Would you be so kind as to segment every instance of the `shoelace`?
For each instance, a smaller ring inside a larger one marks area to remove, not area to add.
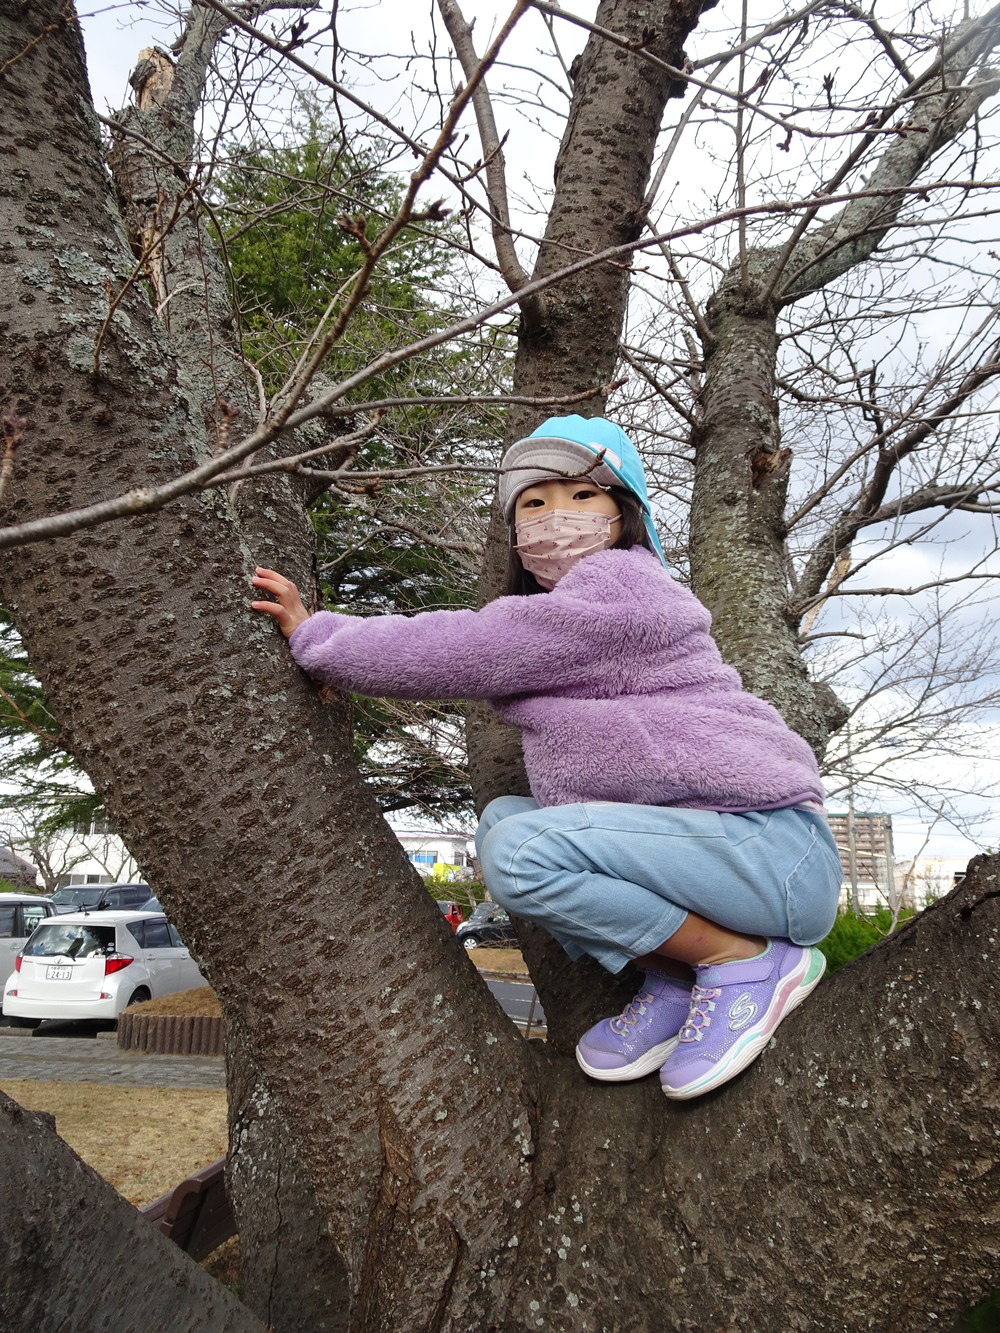
[[[711,1015],[715,1009],[715,1002],[721,994],[720,988],[706,988],[695,984],[692,989],[691,1004],[688,1015],[679,1037],[680,1042],[700,1041],[704,1032],[712,1023]]]
[[[640,1016],[645,1014],[647,1005],[653,1001],[655,997],[652,992],[643,991],[638,993],[620,1015],[610,1020],[609,1026],[616,1035],[623,1035],[627,1027],[633,1027],[637,1025]]]

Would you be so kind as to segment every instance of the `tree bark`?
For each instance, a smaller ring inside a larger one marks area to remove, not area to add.
[[[247,1042],[239,1026],[227,1029],[227,1091],[229,1106],[229,1159],[227,1165],[227,1191],[234,1207],[240,1244],[242,1299],[273,1333],[345,1333],[349,1326],[350,1289],[344,1263],[332,1244],[329,1226],[290,1135],[286,1119],[250,1057]]]
[[[180,353],[189,389],[204,419],[209,454],[221,443],[226,432],[250,421],[254,410],[225,271],[216,247],[208,235],[196,177],[192,173],[196,123],[215,46],[226,30],[227,20],[214,11],[196,5],[189,11],[175,61],[151,48],[131,76],[137,103],[119,112],[110,163],[122,213],[136,262],[149,285],[164,328]]]
[[[265,1333],[264,1328],[243,1305],[146,1220],[57,1136],[49,1116],[26,1112],[0,1092],[0,1174],[5,1186],[0,1221],[3,1261],[0,1265],[0,1327],[46,1333],[113,1328],[118,1333],[147,1333],[151,1329],[181,1329],[195,1333]]]
[[[256,418],[259,409],[250,390],[229,283],[218,247],[207,227],[193,166],[197,121],[215,48],[226,32],[227,20],[212,10],[195,7],[187,15],[174,63],[163,52],[148,50],[131,77],[137,104],[118,113],[110,164],[118,200],[137,262],[176,353],[180,376],[203,420],[207,453],[226,444]],[[290,1318],[319,1330],[341,1328],[349,1300],[343,1265],[331,1246],[327,1225],[293,1149],[283,1117],[265,1089],[244,1030],[232,1013],[227,1042],[230,1127],[229,1191],[239,1223],[245,1300],[266,1324],[280,1333]],[[314,581],[314,535],[305,510],[303,481],[278,474],[230,491],[243,539],[261,566],[281,569],[306,591]],[[338,728],[350,727],[350,704],[342,695],[328,701]],[[323,443],[324,424],[316,421],[304,432],[313,446]],[[174,912],[171,882],[161,889],[165,906]],[[280,443],[265,452],[276,456]]]

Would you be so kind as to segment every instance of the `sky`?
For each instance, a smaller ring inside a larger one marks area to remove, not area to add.
[[[539,56],[548,39],[536,12],[523,19],[504,70],[491,77],[501,129],[508,132],[507,158],[518,166],[508,174],[515,210],[521,197],[526,205],[517,216],[526,229],[534,230],[535,206],[551,183],[555,121],[546,105],[559,106],[556,84],[542,85],[532,71],[551,67],[551,54]],[[381,51],[384,58],[366,65],[343,56],[337,74],[389,115],[406,114],[429,125],[432,85],[429,64],[417,54],[428,40],[430,4],[418,9],[386,1],[342,8],[346,46]],[[155,3],[102,4],[97,0],[83,0],[80,9],[93,93],[98,110],[106,113],[128,100],[128,76],[139,50],[146,45],[170,46],[174,27]],[[904,856],[918,853],[965,859],[986,845],[1000,845],[1000,817],[993,814],[994,802],[970,798],[961,804],[965,814],[978,821],[974,840],[938,819],[925,846],[929,819],[925,811],[907,809],[905,801],[888,796],[879,803],[893,812],[897,852]],[[726,189],[721,177],[713,178],[707,138],[700,134],[670,164],[663,187],[670,208],[693,208],[697,190]],[[959,788],[987,777],[1000,788],[1000,759],[982,758],[976,761],[936,759],[933,780],[947,780]],[[933,548],[904,547],[878,570],[878,580],[889,582],[898,574],[901,581],[912,585],[940,556]],[[736,8],[725,3],[705,17],[693,55],[725,49]],[[476,20],[475,41],[482,52],[504,7],[487,0],[465,0],[465,15]],[[586,35],[571,26],[562,39],[562,59],[567,65]],[[538,106],[524,114],[514,114],[512,105],[525,90],[538,90]],[[776,172],[793,168],[772,147],[770,159]],[[984,736],[1000,738],[1000,722],[983,721]],[[760,198],[772,185],[765,173],[757,187]],[[592,14],[595,6],[579,3],[571,7],[581,14]],[[872,808],[866,792],[858,792],[858,808]],[[311,56],[325,68],[329,68],[328,52]],[[505,98],[503,88],[519,91],[518,98]],[[837,78],[850,83],[850,74],[838,68]],[[831,808],[843,808],[843,800],[836,799]],[[275,115],[283,115],[280,97]]]

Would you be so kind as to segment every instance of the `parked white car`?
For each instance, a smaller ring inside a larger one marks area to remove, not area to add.
[[[56,909],[50,898],[30,893],[0,893],[0,975],[5,975],[29,937],[40,922],[56,914]]]
[[[177,932],[162,914],[127,911],[104,910],[60,915],[40,923],[15,960],[15,969],[5,983],[2,1010],[13,1026],[36,1027],[44,1020],[113,1019],[128,1005],[173,992],[203,986],[207,984]]]

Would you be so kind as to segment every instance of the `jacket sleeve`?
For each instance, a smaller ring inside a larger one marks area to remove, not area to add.
[[[588,645],[582,615],[561,612],[551,595],[501,598],[478,610],[422,612],[414,616],[388,615],[364,618],[319,611],[296,629],[289,641],[297,663],[316,678],[369,696],[408,699],[480,699],[532,692],[585,680],[595,647]]]

